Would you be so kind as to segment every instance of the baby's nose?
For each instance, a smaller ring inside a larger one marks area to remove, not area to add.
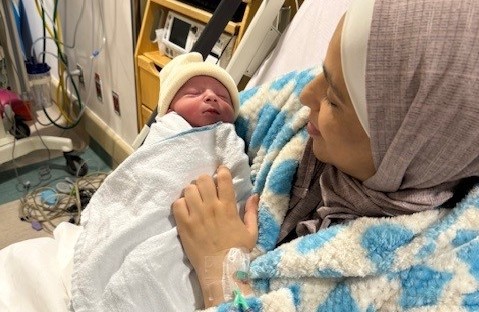
[[[208,101],[213,101],[217,102],[217,95],[213,92],[210,90],[206,90],[205,93],[205,100]]]

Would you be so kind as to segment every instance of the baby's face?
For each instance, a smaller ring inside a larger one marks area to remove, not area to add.
[[[178,91],[172,101],[170,106],[169,111],[174,111],[185,119],[192,127],[198,127],[212,124],[220,121],[230,123],[234,122],[234,110],[230,94],[225,86],[217,80],[209,76],[195,76],[187,81]]]

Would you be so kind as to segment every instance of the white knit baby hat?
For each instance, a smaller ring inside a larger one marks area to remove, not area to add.
[[[239,96],[237,87],[231,76],[222,68],[218,65],[212,63],[204,62],[201,54],[197,52],[191,52],[174,57],[160,72],[160,87],[157,118],[165,115],[174,97],[180,88],[192,77],[201,75],[213,77],[222,83],[228,90],[231,98],[235,114],[235,120],[238,115],[239,109]]]

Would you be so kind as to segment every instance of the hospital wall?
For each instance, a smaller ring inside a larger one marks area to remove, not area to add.
[[[58,11],[61,24],[64,52],[67,57],[69,72],[73,72],[79,64],[82,70],[84,78],[84,86],[78,82],[78,77],[74,78],[78,87],[80,99],[88,108],[85,114],[87,129],[93,138],[106,134],[126,146],[133,142],[137,134],[136,102],[133,53],[134,47],[132,24],[131,4],[130,0],[111,0],[93,1],[82,0],[80,1],[59,1]],[[23,1],[28,16],[32,37],[36,51],[41,51],[43,42],[37,38],[42,38],[43,34],[42,20],[35,5],[35,1]],[[52,40],[47,40],[47,48],[46,61],[51,67],[53,86],[58,83],[57,53],[57,48]],[[54,0],[45,0],[44,5],[47,12],[53,13]],[[119,113],[114,109],[113,93],[118,94],[119,104]],[[101,98],[97,93],[97,85],[101,92]],[[47,17],[47,24],[51,25],[51,21]],[[95,81],[95,74],[99,81]],[[74,90],[70,85],[70,90]]]

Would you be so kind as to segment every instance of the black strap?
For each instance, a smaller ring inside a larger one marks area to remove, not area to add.
[[[222,0],[218,5],[212,16],[199,38],[192,47],[192,51],[201,53],[204,59],[206,59],[228,23],[233,17],[238,8],[242,1],[240,0]]]

